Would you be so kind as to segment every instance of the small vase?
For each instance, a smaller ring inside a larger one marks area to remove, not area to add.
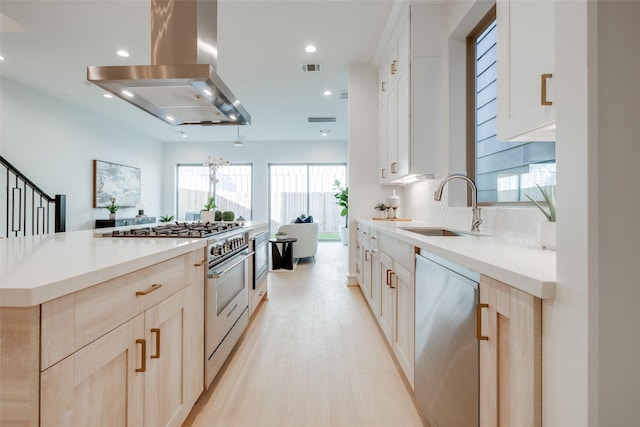
[[[116,218],[116,213],[109,213],[109,219],[111,220],[115,220]]]
[[[200,220],[202,222],[215,222],[215,211],[201,211]]]
[[[537,232],[537,238],[538,242],[542,247],[544,249],[552,250],[556,250],[556,222],[543,221],[538,223]]]

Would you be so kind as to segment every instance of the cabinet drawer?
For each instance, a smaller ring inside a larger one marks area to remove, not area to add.
[[[414,267],[415,261],[415,251],[414,246],[394,238],[381,232],[378,239],[378,247],[387,254],[391,256],[395,261],[412,272],[416,269]]]
[[[43,304],[41,308],[41,370],[43,370],[156,304],[177,291],[185,287],[191,279],[190,253],[116,278]]]

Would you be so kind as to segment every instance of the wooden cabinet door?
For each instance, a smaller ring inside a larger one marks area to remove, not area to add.
[[[361,286],[362,291],[366,298],[368,302],[371,300],[371,292],[372,272],[371,268],[372,264],[372,259],[371,248],[370,244],[366,241],[364,241],[362,246],[363,250],[363,278]]]
[[[186,366],[191,360],[191,353],[190,342],[186,339],[191,326],[190,315],[186,309],[186,293],[187,289],[183,289],[145,312],[145,334],[148,345],[147,358],[147,371],[145,381],[145,426],[151,427],[180,426],[188,414],[191,408],[184,379],[189,375]]]
[[[144,413],[144,384],[146,372],[141,371],[146,367],[145,350],[148,351],[148,342],[144,343],[144,315],[141,314],[86,346],[41,373],[41,408],[40,425],[44,427],[73,426],[81,427],[92,426],[116,427],[121,426],[142,426]]]
[[[399,363],[412,387],[414,386],[414,374],[415,356],[414,352],[415,340],[414,329],[415,331],[415,295],[414,274],[394,261],[393,270],[390,279],[395,289],[395,310],[396,314],[393,319],[392,347]]]
[[[381,251],[380,256],[380,267],[381,289],[381,298],[380,313],[378,317],[378,321],[383,332],[388,342],[392,343],[393,325],[395,315],[396,299],[396,293],[394,288],[395,284],[391,279],[391,274],[393,271],[393,261],[388,255]]]
[[[497,4],[497,83],[498,87],[497,136],[499,140],[542,141],[555,141],[555,105],[543,105],[543,98],[553,103],[554,97],[553,89],[554,77],[544,78],[544,75],[553,75],[555,66],[555,1],[545,1],[499,0]],[[547,90],[546,98],[541,94],[545,85]]]
[[[481,313],[480,344],[480,427],[514,426],[541,427],[541,300],[533,296],[490,278],[482,276],[480,286],[480,306]]]
[[[390,172],[388,166],[387,143],[388,137],[388,109],[386,92],[387,90],[385,87],[385,95],[381,100],[379,106],[379,124],[378,158],[379,162],[378,179],[381,184],[389,180]]]
[[[371,249],[371,290],[370,305],[372,310],[376,316],[380,316],[381,306],[381,291],[380,259],[379,252],[377,248],[373,247]]]
[[[411,153],[410,149],[411,143],[410,126],[411,122],[410,91],[409,73],[406,68],[399,72],[395,89],[396,95],[396,146],[395,165],[390,165],[393,179],[406,176],[409,172],[410,157]]]
[[[356,278],[360,286],[362,286],[363,276],[363,247],[362,249],[363,240],[362,229],[358,224],[356,227]]]

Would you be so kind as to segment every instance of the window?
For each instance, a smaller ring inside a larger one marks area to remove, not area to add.
[[[544,200],[536,185],[545,186],[555,185],[556,172],[555,149],[555,142],[505,142],[496,140],[497,63],[496,56],[496,26],[495,7],[492,12],[469,37],[469,62],[474,64],[471,79],[472,83],[469,119],[472,130],[469,139],[469,149],[470,153],[468,169],[473,172],[478,189],[478,202],[491,203],[528,201],[526,193],[537,200]]]
[[[339,228],[345,224],[345,218],[340,216],[341,209],[336,203],[334,185],[336,178],[344,187],[346,180],[346,164],[289,164],[285,165],[271,164],[269,181],[270,191],[270,202],[269,221],[271,233],[275,233],[280,225],[289,223],[302,214],[314,217],[314,222],[319,222],[319,240],[339,240]]]
[[[218,182],[215,189],[216,193],[215,202],[217,206],[215,210],[226,211],[234,211],[236,218],[240,216],[247,220],[252,219],[252,164],[232,164],[220,167],[217,172]],[[209,168],[200,164],[179,164],[177,168],[177,220],[199,220],[201,211],[208,199],[209,189]]]

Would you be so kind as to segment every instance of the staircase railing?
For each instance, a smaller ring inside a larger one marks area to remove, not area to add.
[[[4,157],[0,156],[0,164],[5,171],[0,178],[0,182],[5,181],[2,185],[6,207],[0,214],[0,218],[4,217],[0,227],[5,237],[12,237],[45,234],[53,232],[64,232],[66,228],[66,195],[59,194],[52,197],[48,195],[7,161]]]

